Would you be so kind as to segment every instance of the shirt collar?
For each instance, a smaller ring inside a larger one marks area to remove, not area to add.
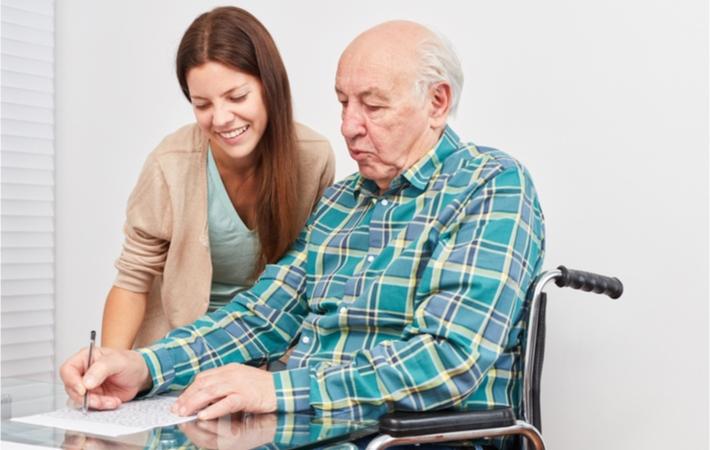
[[[397,191],[403,184],[407,183],[420,191],[425,191],[432,176],[441,166],[447,157],[449,156],[460,147],[460,140],[457,134],[447,125],[444,130],[441,137],[433,149],[425,154],[422,158],[396,178],[391,183],[388,191]],[[379,189],[374,181],[360,177],[354,189],[354,195],[356,199],[361,192],[369,196],[379,196]]]
[[[426,189],[433,174],[436,173],[448,156],[449,156],[460,147],[460,140],[457,134],[447,125],[444,130],[441,137],[433,150],[429,152],[401,175],[405,179],[414,187],[422,191]]]

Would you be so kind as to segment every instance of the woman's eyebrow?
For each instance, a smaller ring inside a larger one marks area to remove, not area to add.
[[[248,83],[244,83],[242,84],[234,87],[227,90],[220,94],[218,95],[222,97],[227,96],[231,94],[235,91],[236,91],[240,90],[248,85]],[[191,99],[196,99],[207,100],[207,98],[197,95],[190,95]]]

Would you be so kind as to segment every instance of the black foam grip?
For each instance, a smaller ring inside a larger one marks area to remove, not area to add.
[[[568,269],[564,266],[558,266],[558,270],[562,273],[555,281],[556,285],[560,287],[568,287],[598,294],[604,294],[613,299],[619,298],[623,292],[623,284],[618,278],[605,276],[589,272]]]

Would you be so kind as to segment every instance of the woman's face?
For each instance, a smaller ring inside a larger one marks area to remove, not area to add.
[[[250,164],[254,162],[254,151],[266,128],[268,121],[268,116],[263,96],[262,82],[256,77],[216,62],[208,62],[188,70],[186,79],[195,116],[200,127],[209,137],[213,151],[224,154],[237,162]]]

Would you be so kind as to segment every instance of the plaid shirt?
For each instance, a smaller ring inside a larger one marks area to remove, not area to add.
[[[257,365],[278,358],[295,342],[286,370],[273,373],[279,410],[345,414],[349,417],[371,416],[372,408],[406,410],[465,409],[473,405],[519,405],[526,291],[541,268],[543,256],[543,219],[536,193],[527,171],[516,161],[498,150],[466,144],[447,126],[436,148],[391,182],[389,189],[381,195],[375,183],[355,174],[328,188],[294,246],[277,264],[268,265],[254,287],[237,295],[227,306],[173,332],[150,348],[140,350],[151,372],[154,387],[149,394],[187,387],[199,371],[233,362]]]

